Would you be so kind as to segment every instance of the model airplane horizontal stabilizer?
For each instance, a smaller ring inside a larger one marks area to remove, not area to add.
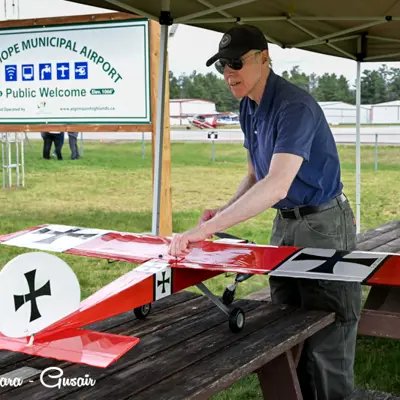
[[[135,337],[130,337],[100,332],[86,330],[76,329],[50,336],[46,340],[42,340],[39,335],[34,337],[33,343],[29,343],[30,338],[12,338],[0,335],[0,349],[23,353],[29,355],[38,356],[76,363],[81,363],[97,367],[105,368],[117,360],[134,346],[139,343],[139,339]]]

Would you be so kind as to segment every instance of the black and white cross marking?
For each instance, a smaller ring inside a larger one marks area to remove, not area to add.
[[[161,293],[164,294],[166,293],[166,289],[165,285],[167,284],[170,285],[171,283],[171,279],[170,277],[166,278],[166,271],[162,271],[162,280],[157,280],[157,287],[161,286],[162,284],[162,289]]]
[[[15,312],[24,304],[31,301],[31,309],[30,322],[31,322],[41,317],[41,315],[38,308],[36,299],[41,296],[45,296],[46,295],[51,296],[51,292],[50,281],[46,283],[40,288],[36,290],[35,287],[35,283],[36,269],[24,274],[28,284],[29,289],[29,293],[22,295],[14,295]]]
[[[360,282],[367,278],[372,272],[381,265],[387,256],[376,254],[366,254],[359,252],[340,251],[327,249],[317,249],[305,248],[296,253],[273,270],[270,275],[278,276],[299,277],[322,279],[333,279],[349,281],[356,281]]]
[[[154,300],[158,300],[164,297],[166,297],[172,294],[172,284],[173,280],[172,273],[172,267],[165,267],[154,274]]]
[[[78,228],[73,228],[68,230],[64,232],[60,231],[52,230],[48,228],[42,228],[35,232],[32,233],[35,234],[52,234],[53,236],[43,239],[35,241],[35,243],[51,244],[58,239],[64,237],[70,237],[86,239],[96,236],[98,234],[92,233],[94,234],[90,234],[78,233],[84,229]]]
[[[334,274],[334,268],[337,263],[342,261],[343,262],[355,264],[360,264],[365,266],[370,267],[377,261],[377,257],[371,258],[343,258],[347,255],[351,253],[348,251],[335,251],[334,255],[329,257],[304,253],[299,254],[299,255],[292,259],[292,261],[324,261],[324,263],[315,268],[309,270],[309,272],[317,272],[330,274]]]

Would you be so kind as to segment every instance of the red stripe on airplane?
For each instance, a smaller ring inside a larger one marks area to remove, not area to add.
[[[400,256],[389,256],[377,270],[372,275],[372,276],[365,281],[364,284],[373,285],[385,285],[400,286]]]
[[[172,289],[174,293],[212,278],[222,273],[218,271],[217,272],[213,271],[200,269],[198,270],[183,268],[173,268],[173,284]],[[172,267],[175,265],[173,264],[170,266]]]

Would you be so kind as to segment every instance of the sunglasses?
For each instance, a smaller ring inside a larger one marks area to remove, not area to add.
[[[220,59],[215,62],[215,67],[218,72],[223,75],[226,65],[230,68],[234,70],[241,70],[243,67],[244,63],[243,61],[248,58],[249,58],[254,55],[261,52],[262,51],[258,51],[256,52],[251,54],[245,57],[242,57],[238,59]]]

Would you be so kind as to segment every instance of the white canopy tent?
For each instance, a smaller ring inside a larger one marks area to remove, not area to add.
[[[134,13],[161,22],[161,36],[159,90],[158,95],[156,148],[154,174],[154,192],[152,232],[157,235],[159,230],[161,171],[163,128],[163,110],[165,90],[166,64],[168,29],[172,24],[185,24],[223,32],[238,23],[248,23],[258,26],[264,33],[268,41],[283,48],[298,48],[324,54],[347,58],[356,61],[357,72],[356,91],[357,116],[356,121],[356,205],[357,233],[360,233],[361,195],[360,175],[361,171],[360,146],[361,62],[377,61],[384,62],[400,60],[400,0],[381,0],[377,2],[361,0],[241,0],[234,1],[224,0],[160,0],[156,1],[142,0],[65,0],[73,2],[117,11]]]

